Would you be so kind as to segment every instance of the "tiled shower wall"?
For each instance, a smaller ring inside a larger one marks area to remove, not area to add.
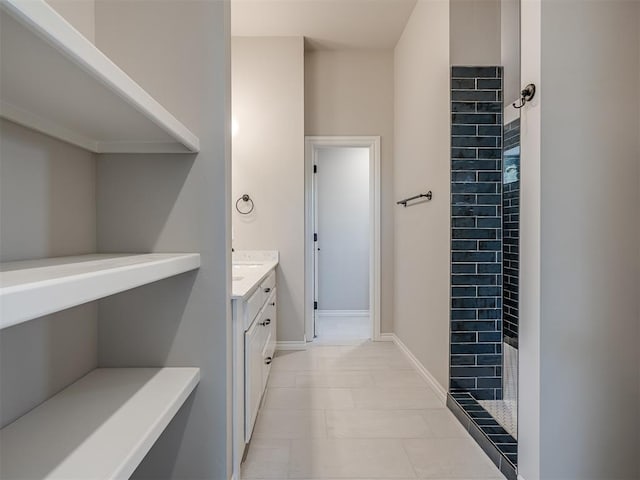
[[[452,67],[451,84],[452,135],[451,162],[452,221],[451,226],[452,249],[451,266],[451,325],[450,392],[470,392],[477,399],[490,400],[502,398],[502,203],[502,67]]]
[[[503,310],[504,332],[505,341],[514,347],[518,348],[519,290],[519,225],[520,203],[520,120],[518,119],[504,126],[504,159],[503,202],[503,241],[504,245],[503,292]]]

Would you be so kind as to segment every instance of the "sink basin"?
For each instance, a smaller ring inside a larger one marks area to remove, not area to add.
[[[244,279],[244,277],[242,276],[233,276],[232,279],[232,281],[239,281]]]

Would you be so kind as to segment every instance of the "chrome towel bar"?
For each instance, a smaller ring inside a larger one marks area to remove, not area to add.
[[[406,208],[408,205],[409,207],[408,202],[419,199],[424,198],[428,200],[432,200],[433,195],[431,190],[426,193],[422,193],[402,200],[397,202],[398,205],[402,205]]]

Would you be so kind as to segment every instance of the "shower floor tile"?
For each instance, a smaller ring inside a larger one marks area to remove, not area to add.
[[[517,439],[517,404],[515,401],[503,400],[481,400],[477,402],[512,436]]]

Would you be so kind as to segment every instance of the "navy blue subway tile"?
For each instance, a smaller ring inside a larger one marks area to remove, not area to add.
[[[456,78],[497,78],[499,69],[498,67],[476,66],[451,66],[451,77]]]
[[[453,264],[451,267],[451,272],[455,274],[465,273],[469,274],[473,274],[477,273],[476,270],[476,264],[472,263],[462,263],[458,264]]]
[[[464,344],[451,344],[450,351],[452,355],[459,354],[473,354],[477,355],[482,354],[495,354],[495,344],[475,343],[466,343]]]
[[[476,148],[452,148],[451,153],[452,159],[473,159],[478,157],[478,152]]]
[[[456,298],[461,297],[475,297],[477,294],[477,288],[479,287],[452,287],[451,292],[451,296]]]
[[[475,205],[477,202],[477,196],[474,194],[452,194],[452,205]]]
[[[476,295],[484,297],[490,297],[488,296],[498,297],[501,295],[501,291],[500,287],[477,287],[477,291]]]
[[[454,112],[458,113],[471,112],[476,112],[476,103],[474,102],[452,102],[451,107],[451,111]]]
[[[473,390],[473,394],[476,399],[481,400],[494,400],[499,399],[496,393],[496,389],[481,389],[477,388]],[[487,415],[489,415],[490,416],[491,415],[487,413]]]
[[[485,217],[483,218],[477,218],[477,228],[502,228],[502,219],[498,217]]]
[[[473,382],[452,383],[452,391],[467,389],[477,398],[495,399],[502,397],[502,377],[501,357],[503,293],[502,289],[503,259],[501,238],[505,222],[516,223],[517,218],[503,217],[502,152],[502,67],[454,67],[452,85],[465,88],[452,89],[451,194],[451,236],[452,240],[451,269],[451,379],[467,378]],[[480,420],[492,421],[485,410],[473,401],[464,406]],[[458,81],[457,75],[468,75],[468,82]],[[507,208],[512,208],[511,199],[506,197]],[[489,370],[472,370],[488,366]],[[471,81],[478,89],[471,89]],[[510,258],[504,258],[505,262],[511,262]],[[507,314],[511,307],[506,305]],[[507,263],[506,269],[513,268]]]
[[[501,241],[499,240],[495,240],[493,241],[479,241],[478,246],[478,250],[487,251],[499,251],[501,248]],[[478,218],[478,220],[482,220],[482,218]]]
[[[476,312],[469,310],[464,309],[458,310],[455,309],[451,310],[451,319],[454,320],[475,320],[477,317]],[[452,329],[452,331],[456,331],[454,330]]]
[[[497,234],[495,229],[477,229],[457,229],[453,230],[452,234],[452,238],[457,239],[497,239]]]
[[[502,128],[500,125],[483,125],[477,127],[477,135],[500,137],[501,136]]]
[[[480,428],[482,429],[482,431],[488,435],[503,435],[507,434],[506,430],[502,427],[498,426],[484,426]]]
[[[451,322],[451,332],[457,332],[472,331],[481,333],[484,332],[492,332],[496,330],[496,326],[495,322],[487,321],[476,321],[472,320],[464,321],[455,321],[455,320]]]
[[[460,378],[471,377],[475,378],[484,377],[495,376],[495,367],[485,366],[451,366],[450,371],[452,377]]]
[[[499,309],[489,310],[484,310],[484,309],[478,311],[478,319],[487,320],[491,319],[496,320],[500,318],[501,318],[501,312]],[[489,277],[489,274],[485,276]]]
[[[473,240],[453,240],[451,246],[453,250],[462,250],[471,251],[478,250],[478,242]]]
[[[499,115],[495,114],[474,113],[452,113],[452,124],[472,124],[476,125],[487,124],[495,124]],[[493,158],[492,156],[487,158]]]
[[[498,90],[502,88],[502,79],[492,79],[478,78],[477,81],[477,89],[481,90],[486,89],[491,89]]]
[[[459,309],[470,308],[474,309],[483,308],[495,308],[496,302],[495,297],[491,297],[481,298],[475,297],[473,298],[453,298],[451,302],[452,308]]]
[[[492,418],[487,418],[485,419],[476,419],[475,423],[480,427],[485,426],[499,426],[498,422],[496,421]]]
[[[499,279],[494,275],[476,275],[454,274],[451,280],[453,285],[479,285],[498,285]],[[489,316],[481,317],[478,318],[489,319]],[[478,313],[482,312],[484,310],[480,310]]]
[[[499,92],[490,90],[480,91],[459,90],[455,90],[451,92],[451,100],[454,101],[498,101],[500,98]]]
[[[486,274],[500,274],[501,272],[501,265],[498,263],[491,263],[487,264],[477,264],[477,273]]]
[[[477,263],[480,262],[491,262],[495,261],[495,252],[485,251],[487,252],[471,251],[463,251],[457,252],[452,252],[452,262],[456,263],[469,262]]]
[[[517,443],[513,443],[515,444],[499,444],[498,447],[502,452],[506,454],[510,454],[514,455],[517,454]]]
[[[454,182],[451,186],[452,193],[464,193],[487,194],[495,194],[499,189],[500,184],[493,182],[486,182],[464,183],[458,183]]]
[[[493,343],[501,341],[502,337],[502,336],[501,332],[478,332],[478,341],[481,342],[491,342]]]
[[[474,125],[452,125],[451,132],[452,136],[476,136],[478,129],[478,127]]]
[[[462,136],[458,137],[452,137],[452,147],[490,147],[494,148],[498,146],[498,142],[496,137],[469,136]]]
[[[490,391],[474,389],[474,395],[478,396],[482,400],[491,400],[495,399],[495,392],[492,390]],[[467,413],[472,419],[485,418],[483,419],[491,418],[491,416],[488,412],[484,411],[473,411]]]
[[[478,174],[474,171],[455,171],[457,172],[452,172],[451,177],[451,182],[476,182]]]
[[[453,217],[451,220],[451,226],[454,228],[472,228],[476,227],[476,217]]]
[[[451,163],[452,165],[452,171],[468,170],[487,171],[495,171],[499,169],[499,162],[495,160],[471,160],[453,159]]]
[[[501,182],[502,180],[502,172],[477,172],[477,177],[478,181],[483,182]]]
[[[499,204],[501,196],[500,195],[484,194],[479,194],[476,198],[476,203],[479,205],[494,205],[497,207]],[[499,191],[499,184],[496,184],[496,190]],[[496,216],[498,212],[496,209]]]
[[[459,332],[451,334],[451,343],[460,343],[477,342],[477,332]]]
[[[468,206],[452,206],[452,216],[476,216],[480,217],[487,216],[497,216],[497,211],[498,211],[496,206],[479,206],[472,205]]]
[[[471,354],[469,355],[461,355],[457,354],[451,356],[450,362],[452,366],[471,366],[476,364],[476,355]]]
[[[507,434],[503,434],[505,435],[489,435],[489,437],[493,442],[497,444],[510,443],[516,443],[513,438],[513,437]]]
[[[503,107],[501,102],[477,102],[476,105],[476,112],[485,112],[490,113],[501,112]]]
[[[502,150],[500,149],[488,149],[490,148],[484,149],[478,149],[477,156],[477,158],[482,159],[500,159],[502,156]]]
[[[475,389],[475,378],[472,379],[468,378],[453,378],[453,376],[450,380],[450,385],[452,389],[460,389],[462,390]]]
[[[475,78],[451,78],[451,90],[463,89],[467,89],[474,90],[476,87],[476,82]]]
[[[498,377],[491,378],[487,377],[481,377],[477,379],[477,388],[490,389],[498,389],[502,387],[502,379]],[[481,357],[489,357],[488,355],[484,356],[482,355],[478,355],[478,365],[494,365],[501,362],[500,357],[495,363],[481,363]]]

